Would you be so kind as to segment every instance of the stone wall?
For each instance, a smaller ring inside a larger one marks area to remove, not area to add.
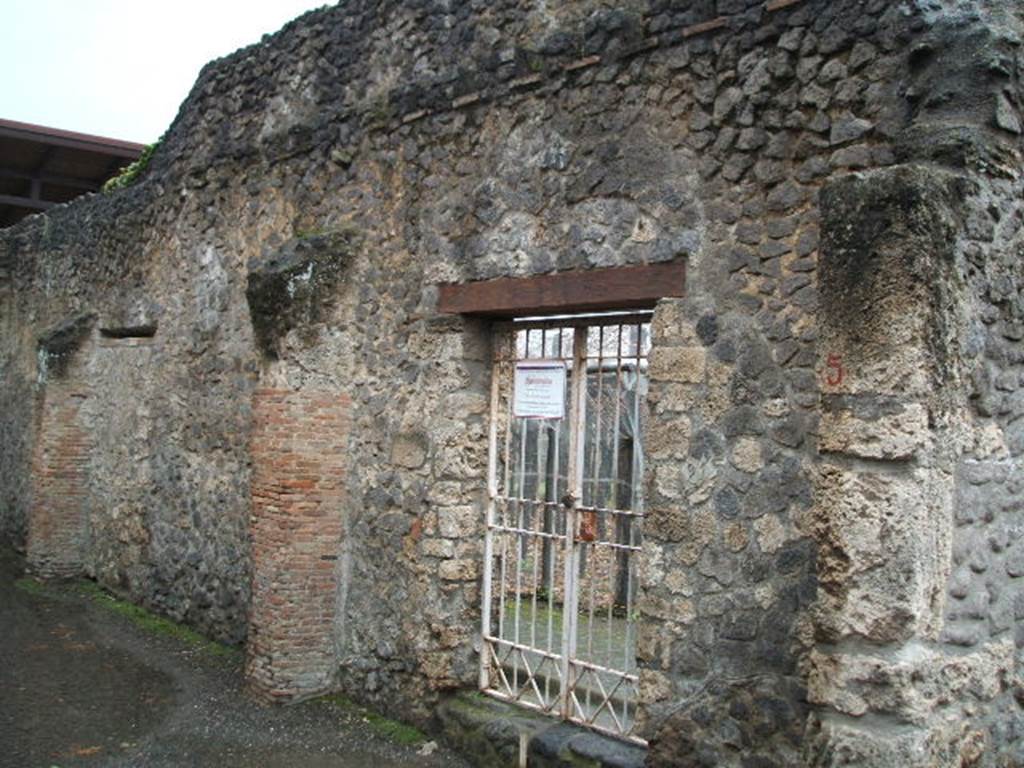
[[[32,474],[19,475],[33,446],[47,387],[62,380],[45,359],[51,335],[78,318],[91,318],[66,373],[90,393],[80,417],[93,445],[88,461],[89,491],[87,502],[89,541],[82,564],[84,572],[153,609],[228,641],[244,639],[251,574],[248,551],[248,467],[249,393],[257,378],[242,278],[229,276],[214,245],[190,240],[189,232],[206,229],[203,217],[191,223],[172,197],[161,197],[157,179],[113,196],[92,196],[77,206],[63,206],[25,226],[5,231],[2,261],[8,270],[3,315],[12,332],[4,335],[4,394],[14,406],[3,418],[30,426],[4,447],[0,465],[13,481],[4,491],[13,496],[3,515],[15,530],[28,525],[17,520],[35,494]]]
[[[1019,638],[1020,414],[1020,10],[1007,3],[649,0],[540,3],[355,0],[310,14],[262,42],[206,67],[138,186],[60,207],[0,233],[2,427],[16,436],[0,447],[0,531],[21,543],[41,476],[27,468],[47,440],[45,408],[60,392],[38,355],[53,328],[90,316],[73,363],[91,395],[80,416],[91,440],[84,503],[89,519],[81,569],[149,606],[227,640],[250,638],[247,667],[256,687],[284,699],[332,688],[400,716],[427,723],[441,694],[476,684],[491,340],[488,322],[437,314],[438,283],[687,259],[687,298],[661,301],[654,314],[648,423],[647,521],[640,603],[641,722],[655,765],[1012,765],[1019,756]]]
[[[5,353],[0,356],[0,378],[3,382],[0,392],[0,443],[4,448],[0,453],[0,539],[22,550],[26,544],[28,517],[30,465],[33,441],[34,410],[25,406],[35,395],[33,388],[35,378],[16,365],[5,343]],[[13,310],[13,282],[9,271],[11,260],[0,254],[0,292],[3,310],[0,314],[0,333],[9,344],[26,330]]]
[[[1011,530],[1020,523],[1021,499],[1010,478],[1020,471],[1020,448],[1013,439],[1020,379],[1009,349],[1020,309],[1021,220],[1018,211],[1020,125],[1005,107],[1020,100],[1022,76],[1019,26],[998,5],[939,20],[910,53],[912,115],[896,150],[903,160],[926,161],[944,171],[908,166],[835,183],[821,200],[825,225],[818,276],[823,289],[819,312],[820,364],[835,374],[824,390],[819,442],[823,457],[817,488],[820,599],[815,617],[819,644],[809,658],[809,699],[819,706],[807,732],[808,761],[816,764],[1019,765],[1024,758],[1021,724],[1020,635]],[[992,26],[965,31],[965,21],[987,14]]]
[[[1024,248],[1020,180],[1016,179],[976,188],[969,199],[968,230],[972,234],[964,249],[964,272],[969,298],[961,331],[965,392],[968,398],[965,419],[969,430],[955,470],[954,537],[942,640],[957,654],[984,664],[988,690],[971,690],[968,704],[978,724],[970,736],[987,750],[1004,743],[1016,746],[1005,750],[1010,765],[1024,763],[1024,724],[1019,707],[1024,700],[1024,604],[1022,578],[1022,494],[1024,487],[1024,404],[1021,394],[1024,372],[1023,340],[1024,302],[1020,289]]]

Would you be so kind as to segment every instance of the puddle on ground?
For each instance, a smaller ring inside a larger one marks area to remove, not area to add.
[[[120,752],[122,743],[137,741],[166,717],[174,702],[174,682],[169,676],[121,650],[96,644],[83,608],[70,602],[58,602],[27,594],[7,583],[0,592],[0,627],[4,627],[4,637],[0,647],[0,691],[4,691],[0,719],[0,743],[4,744],[0,766],[26,766],[59,764],[63,761],[104,758]]]

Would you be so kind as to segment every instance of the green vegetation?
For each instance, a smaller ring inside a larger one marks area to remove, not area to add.
[[[562,603],[549,604],[546,594],[538,592],[535,615],[532,598],[525,596],[518,601],[507,598],[505,606],[505,622],[514,622],[517,618],[526,626],[535,625],[539,631],[541,626],[545,627],[550,618],[554,626],[556,632],[561,633],[564,614]],[[585,616],[585,610],[581,609],[578,614]]]
[[[122,189],[132,185],[136,182],[149,165],[152,156],[162,140],[162,138],[156,142],[146,146],[138,159],[128,165],[116,176],[108,180],[102,187],[102,192],[110,192]]]
[[[15,583],[15,587],[29,594],[39,596],[50,596],[49,591],[43,583],[31,578],[20,578]]]
[[[609,620],[607,607],[596,606],[591,620],[585,596],[582,595],[578,612],[576,657],[604,666],[619,668],[624,658],[632,653],[635,634],[631,633],[624,616],[624,611],[613,607],[613,615]],[[549,605],[546,600],[538,599],[535,613],[532,599],[524,595],[518,602],[513,599],[507,599],[505,605],[502,637],[550,649],[553,653],[560,653],[565,615],[561,604]],[[497,619],[495,615],[492,631],[498,632]],[[548,630],[549,621],[551,626],[549,637]]]
[[[240,650],[211,640],[189,628],[152,613],[141,607],[114,597],[94,582],[82,581],[49,585],[32,578],[21,578],[15,582],[15,587],[32,595],[56,599],[65,598],[70,595],[83,597],[111,612],[121,615],[143,630],[151,634],[174,638],[178,641],[216,656],[227,657],[239,657]]]
[[[370,725],[371,729],[381,736],[396,744],[404,746],[412,746],[426,741],[426,735],[412,726],[389,719],[357,704],[341,694],[333,694],[314,699],[317,703],[333,707],[359,717]]]

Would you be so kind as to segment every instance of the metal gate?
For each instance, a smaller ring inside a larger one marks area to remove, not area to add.
[[[621,314],[508,323],[497,329],[490,429],[489,492],[484,567],[480,687],[485,693],[643,744],[634,733],[637,691],[635,601],[642,528],[643,433],[650,333],[649,314]]]

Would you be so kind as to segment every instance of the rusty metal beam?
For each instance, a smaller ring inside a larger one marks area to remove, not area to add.
[[[466,283],[440,285],[438,309],[441,313],[501,317],[509,317],[608,310],[652,308],[659,298],[684,296],[687,264],[683,258],[674,261],[654,264],[574,271],[520,278],[504,278]]]

